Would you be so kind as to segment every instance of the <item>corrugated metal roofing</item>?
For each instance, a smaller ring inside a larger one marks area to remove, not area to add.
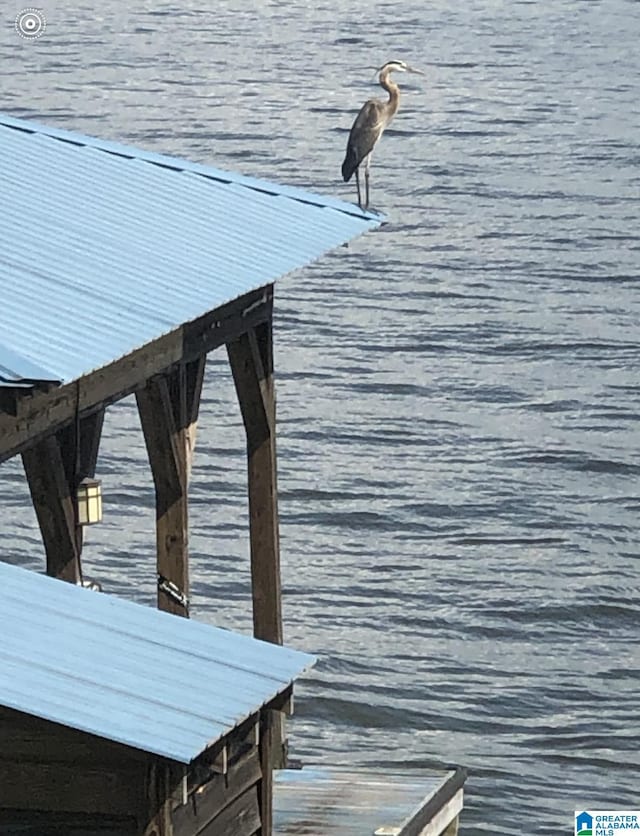
[[[312,656],[86,589],[0,562],[0,588],[3,594],[0,609],[0,705],[187,764],[209,746],[289,686],[293,679],[316,661]]]
[[[382,216],[361,212],[356,206],[291,188],[13,118],[0,113],[0,385],[36,379],[67,382],[108,363],[215,308],[304,265],[382,222]]]

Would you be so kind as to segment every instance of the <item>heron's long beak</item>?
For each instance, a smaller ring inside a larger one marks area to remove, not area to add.
[[[406,67],[407,71],[411,73],[420,75],[424,76],[426,74],[422,71],[409,66]]]

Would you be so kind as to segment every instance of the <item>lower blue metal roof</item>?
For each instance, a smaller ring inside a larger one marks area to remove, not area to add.
[[[333,248],[381,224],[383,216],[362,211],[352,204],[197,164],[21,120],[0,114],[0,386],[35,380],[67,382],[116,359],[219,306],[307,264]]]
[[[289,686],[292,680],[316,661],[312,656],[86,589],[0,562],[0,587],[3,596],[0,611],[0,705],[186,764]]]

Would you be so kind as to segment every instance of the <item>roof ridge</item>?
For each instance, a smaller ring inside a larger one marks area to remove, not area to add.
[[[29,133],[39,134],[82,147],[91,148],[128,159],[136,159],[176,171],[194,173],[219,182],[238,185],[273,196],[280,196],[303,203],[328,208],[364,219],[375,220],[383,220],[384,216],[374,211],[361,210],[354,204],[333,198],[319,195],[296,186],[291,186],[220,169],[210,164],[194,162],[181,157],[152,151],[109,140],[105,140],[65,129],[49,127],[29,120],[14,118],[0,111],[0,125]]]

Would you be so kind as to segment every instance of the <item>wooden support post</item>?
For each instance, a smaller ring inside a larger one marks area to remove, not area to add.
[[[66,474],[59,439],[55,436],[50,436],[23,452],[22,459],[33,503],[45,546],[47,574],[72,583],[79,583],[81,579],[80,557],[76,536],[76,515],[73,496]]]
[[[282,645],[283,639],[277,494],[276,432],[276,405],[274,379],[272,317],[226,345],[246,433],[248,466],[248,486],[254,637]],[[275,742],[271,748],[271,763],[276,768],[285,768],[287,760],[287,748],[284,718],[281,712],[272,712],[272,736]]]
[[[203,356],[192,363],[181,364],[164,376],[153,378],[136,395],[141,422],[153,476],[156,494],[156,523],[158,590],[158,608],[188,617],[189,576],[188,563],[188,483],[205,361]]]
[[[187,455],[187,479],[190,478],[195,450],[197,423],[206,363],[206,355],[203,356],[194,361],[187,363],[185,367],[185,407]]]
[[[248,481],[254,637],[279,644],[283,641],[282,624],[276,470],[275,419],[276,410],[273,374],[272,321],[271,319],[226,345],[246,433],[248,458]]]
[[[142,823],[144,836],[172,836],[173,832],[171,817],[171,768],[159,759],[151,759],[147,769],[147,796],[142,815]]]
[[[261,827],[259,836],[272,836],[273,826],[273,769],[276,762],[280,743],[280,734],[279,729],[280,713],[267,708],[261,710],[259,740],[259,748],[261,771],[261,778],[259,788],[259,800]]]
[[[87,476],[94,476],[104,416],[103,409],[66,427],[25,450],[22,455],[23,464],[45,547],[47,574],[74,583],[81,582],[82,527],[78,525],[75,499],[78,483]]]

